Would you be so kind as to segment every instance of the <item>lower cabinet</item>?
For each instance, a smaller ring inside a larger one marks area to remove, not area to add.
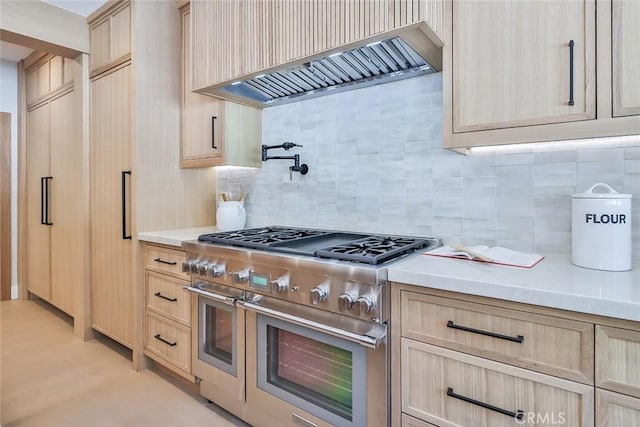
[[[393,284],[391,294],[392,425],[405,427],[448,426],[472,426],[493,427],[521,425],[606,426],[640,427],[640,323],[564,311],[400,284]]]
[[[191,372],[191,295],[182,288],[190,283],[180,269],[186,255],[181,251],[160,246],[146,244],[144,249],[145,255],[145,315],[144,338],[144,354],[158,363],[191,381],[196,381]]]

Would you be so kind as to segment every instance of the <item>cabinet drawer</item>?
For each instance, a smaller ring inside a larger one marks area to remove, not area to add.
[[[189,280],[189,276],[182,272],[182,263],[186,260],[186,256],[185,252],[152,245],[146,245],[145,254],[145,268],[159,272],[170,274],[178,278]]]
[[[186,326],[190,326],[191,320],[191,295],[182,288],[189,285],[188,281],[179,280],[169,276],[148,271],[147,270],[145,276],[146,288],[146,305],[147,309],[168,317],[173,320],[182,323]]]
[[[640,398],[640,332],[596,325],[596,386],[626,394]]]
[[[640,399],[634,398],[627,396],[598,389],[596,391],[596,425],[600,427],[640,426]]]
[[[191,329],[177,323],[166,320],[148,311],[147,310],[146,321],[146,326],[145,349],[161,357],[172,364],[188,372],[191,370]]]
[[[488,426],[495,427],[516,425],[515,414],[522,412],[519,423],[534,425],[561,424],[565,426],[593,426],[593,387],[534,372],[442,348],[402,338],[401,343],[401,354],[402,412],[440,426]]]
[[[540,315],[520,311],[403,291],[401,298],[402,336],[420,341],[437,345],[549,374],[593,385],[593,359],[594,337],[592,324]]]

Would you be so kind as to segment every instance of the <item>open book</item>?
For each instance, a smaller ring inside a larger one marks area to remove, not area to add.
[[[476,246],[470,246],[465,249],[467,250],[454,248],[445,245],[423,253],[425,255],[466,259],[497,264],[520,267],[531,268],[544,258],[543,255],[526,253],[515,251],[501,247],[490,247],[482,245]]]

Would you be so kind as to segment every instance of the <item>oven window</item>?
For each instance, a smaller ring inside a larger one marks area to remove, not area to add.
[[[353,357],[350,351],[285,330],[271,326],[267,326],[267,382],[331,412],[347,420],[352,421],[353,403],[353,390],[352,377]]]
[[[233,344],[233,321],[231,312],[223,310],[211,305],[206,305],[206,331],[208,331],[204,344],[204,352],[229,364],[232,364]]]

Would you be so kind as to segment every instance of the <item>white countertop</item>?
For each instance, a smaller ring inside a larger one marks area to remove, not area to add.
[[[218,230],[214,224],[209,226],[188,228],[148,232],[142,232],[138,233],[138,240],[148,242],[180,247],[183,241],[193,240],[197,239],[199,235],[207,233],[217,232]]]
[[[549,256],[530,269],[526,268],[510,267],[472,261],[423,255],[419,255],[390,266],[388,276],[390,281],[411,284],[425,287],[537,305],[617,318],[640,321],[640,266],[636,264],[630,272],[610,272],[587,269],[572,265],[569,257]]]

